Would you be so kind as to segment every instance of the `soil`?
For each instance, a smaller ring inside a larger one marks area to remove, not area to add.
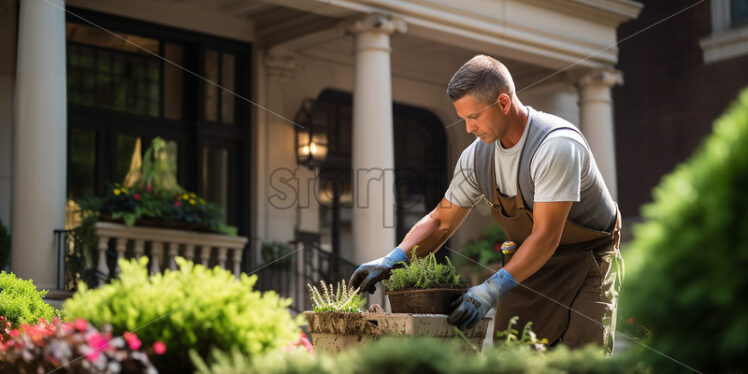
[[[391,291],[385,292],[390,302],[391,308],[393,313],[441,314],[450,314],[452,310],[450,304],[461,296],[467,290],[463,289],[419,289],[417,290]]]

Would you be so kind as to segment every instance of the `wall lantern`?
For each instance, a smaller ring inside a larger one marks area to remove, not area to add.
[[[326,158],[328,149],[326,136],[327,124],[325,120],[325,113],[320,113],[320,110],[315,111],[314,104],[314,100],[309,99],[304,101],[301,108],[295,117],[296,127],[296,142],[297,160],[298,164],[307,166],[311,171],[322,164]]]

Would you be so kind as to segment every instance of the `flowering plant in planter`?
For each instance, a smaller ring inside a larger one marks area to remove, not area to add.
[[[151,147],[145,152],[142,167],[133,171],[124,179],[128,181],[135,181],[125,185],[117,183],[111,185],[104,196],[84,199],[78,203],[83,211],[98,215],[101,220],[121,221],[128,226],[136,224],[199,231],[215,232],[228,235],[236,235],[236,227],[224,225],[224,213],[220,207],[207,201],[193,192],[188,192],[177,183],[175,167],[167,158],[165,142],[160,138],[154,138]]]
[[[5,324],[0,333],[0,373],[28,373],[49,372],[61,369],[68,373],[158,373],[147,358],[149,354],[164,354],[166,347],[160,342],[144,350],[138,336],[131,332],[125,332],[122,336],[112,337],[111,328],[105,326],[101,332],[82,319],[77,319],[73,322],[63,322],[56,317],[51,323],[41,318],[37,324],[22,324],[18,329],[11,329],[11,324],[0,315],[0,322]]]

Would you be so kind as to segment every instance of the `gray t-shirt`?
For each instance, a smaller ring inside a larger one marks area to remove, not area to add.
[[[597,171],[593,156],[584,139],[573,130],[562,129],[553,132],[541,143],[530,164],[531,177],[535,187],[535,202],[580,201],[581,190],[593,183]],[[472,208],[482,200],[482,193],[478,185],[474,172],[475,152],[475,142],[463,151],[457,163],[450,185],[444,197],[451,202],[465,208]],[[498,139],[495,143],[495,173],[497,186],[502,195],[513,198],[517,193],[517,174],[522,149],[525,143],[529,126],[526,124],[524,133],[517,144],[507,149],[502,146]]]

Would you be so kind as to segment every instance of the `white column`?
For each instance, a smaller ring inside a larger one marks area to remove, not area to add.
[[[12,271],[25,280],[32,277],[38,288],[52,289],[56,287],[57,272],[56,267],[57,256],[54,241],[53,229],[64,229],[65,219],[66,166],[66,84],[65,25],[64,0],[20,0],[15,112],[12,207]]]
[[[406,26],[403,21],[376,14],[372,14],[351,24],[347,29],[355,35],[355,51],[352,144],[353,207],[352,228],[354,243],[354,260],[360,263],[384,255],[393,249],[396,244],[394,184],[394,152],[389,35],[396,31],[405,32]]]
[[[264,158],[257,161],[265,164],[265,195],[260,203],[265,204],[266,224],[266,233],[260,237],[260,241],[288,241],[294,239],[294,230],[297,218],[298,198],[298,183],[296,179],[296,173],[297,163],[296,159],[295,138],[296,126],[287,119],[293,119],[296,108],[289,105],[287,101],[286,89],[294,78],[297,62],[295,56],[289,53],[280,51],[267,51],[263,62],[266,75],[266,108],[273,112],[264,112],[265,126],[264,130],[265,154]]]
[[[613,106],[611,89],[614,85],[623,83],[623,78],[620,71],[610,70],[596,70],[582,77],[577,84],[579,91],[580,121],[582,131],[588,141],[599,168],[612,197],[617,200],[617,188],[614,123],[613,116]]]

